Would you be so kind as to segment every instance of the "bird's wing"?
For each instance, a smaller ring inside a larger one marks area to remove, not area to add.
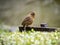
[[[28,22],[32,21],[31,18],[32,17],[27,17],[23,20],[22,25],[23,25],[27,23]]]
[[[31,17],[27,17],[23,20],[28,21],[32,18]]]
[[[26,17],[23,21],[24,22],[28,21],[32,18],[29,17]]]

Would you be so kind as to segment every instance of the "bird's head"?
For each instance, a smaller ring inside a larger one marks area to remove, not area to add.
[[[33,12],[32,11],[30,15],[34,18],[35,17],[35,13]]]

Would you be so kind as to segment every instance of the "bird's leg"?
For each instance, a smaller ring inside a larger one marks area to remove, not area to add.
[[[27,24],[26,27],[29,27]]]
[[[23,26],[24,30],[25,32],[26,30],[26,25]]]

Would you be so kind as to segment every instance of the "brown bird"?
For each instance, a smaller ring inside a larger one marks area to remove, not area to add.
[[[35,16],[35,14],[36,13],[32,12],[28,15],[27,16],[23,21],[22,24],[24,28],[25,31],[25,28],[32,24],[34,20]]]

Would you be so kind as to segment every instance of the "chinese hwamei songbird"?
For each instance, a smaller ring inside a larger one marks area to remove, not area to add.
[[[25,28],[32,24],[34,20],[35,16],[35,12],[30,12],[32,13],[29,13],[23,21],[22,24],[24,28],[25,31],[26,29]]]

